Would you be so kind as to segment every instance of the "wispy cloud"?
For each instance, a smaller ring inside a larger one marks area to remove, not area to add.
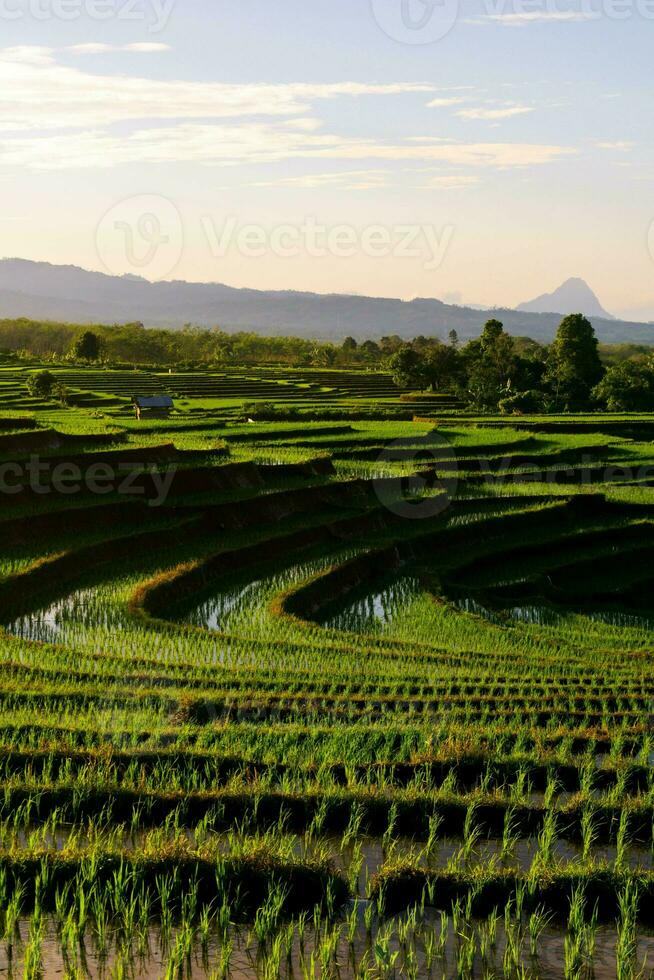
[[[138,129],[127,137],[91,130],[4,139],[0,145],[0,163],[43,170],[108,167],[129,163],[196,163],[225,166],[249,163],[274,163],[293,159],[372,160],[411,162],[437,162],[457,166],[499,169],[539,165],[557,161],[575,152],[572,148],[553,145],[518,143],[466,143],[444,142],[381,143],[371,140],[357,140],[337,134],[309,133],[296,129],[290,121],[271,123],[211,124],[184,124],[167,127]]]
[[[171,50],[170,46],[166,44],[157,42],[144,42],[132,43],[119,46],[97,42],[87,42],[66,47],[62,50],[75,54],[84,55],[93,55],[118,52],[137,53],[152,53],[167,52]]]
[[[420,83],[393,83],[367,84],[346,81],[333,83],[245,84],[156,80],[138,76],[97,74],[57,63],[54,49],[41,47],[21,47],[0,50],[0,127],[6,130],[14,123],[17,130],[31,128],[96,127],[129,120],[204,119],[250,116],[287,116],[307,114],[315,101],[344,97],[383,96],[434,92],[433,86]]]
[[[433,99],[427,103],[427,108],[437,108],[455,106],[466,102],[466,99],[462,97],[439,97]]]
[[[426,189],[451,190],[460,190],[467,189],[478,184],[480,180],[479,176],[475,175],[451,174],[429,176],[421,186]]]
[[[633,148],[635,144],[633,142],[618,140],[616,141],[596,141],[595,146],[600,149],[611,151],[627,152]]]
[[[366,161],[347,186],[363,188],[378,180],[367,164],[377,161],[405,161],[413,163],[445,163],[453,167],[489,168],[528,167],[556,161],[576,151],[568,147],[515,142],[457,142],[448,137],[408,136],[394,142],[324,131],[316,110],[320,101],[339,98],[386,97],[430,93],[439,99],[433,86],[411,82],[372,84],[344,81],[326,83],[242,84],[211,82],[163,81],[138,75],[93,73],[58,63],[54,49],[26,47],[0,50],[0,165],[46,170],[110,167],[134,163],[192,163],[225,166],[250,163],[272,163],[295,159]],[[529,109],[517,106],[492,106],[478,111],[481,119],[500,119]],[[330,181],[348,179],[326,174],[308,179]]]
[[[452,108],[456,117],[472,120],[497,122],[506,119],[527,114],[535,111],[535,107],[514,102],[502,102],[479,99],[483,93],[478,92],[463,96],[439,96],[427,102],[427,108]],[[484,104],[480,105],[481,100]]]
[[[256,182],[252,186],[262,187],[281,186],[294,187],[300,189],[314,189],[326,187],[335,187],[345,190],[375,189],[387,185],[389,175],[386,170],[360,170],[314,174],[305,174],[293,177],[281,178],[277,180]]]
[[[472,120],[479,120],[496,121],[505,119],[530,113],[534,111],[534,107],[521,105],[509,105],[495,108],[489,107],[473,107],[459,110],[455,113],[459,117]]]
[[[156,42],[136,42],[125,45],[122,50],[134,53],[154,53],[172,50],[170,46],[164,43]]]

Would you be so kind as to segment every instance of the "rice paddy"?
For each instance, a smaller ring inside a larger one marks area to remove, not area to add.
[[[654,678],[651,643],[654,614],[654,417],[622,415],[499,418],[467,415],[444,399],[419,420],[386,376],[332,371],[232,371],[216,374],[68,371],[71,407],[58,409],[26,398],[19,366],[0,370],[0,465],[3,482],[0,575],[0,971],[9,976],[153,978],[625,978],[654,976]],[[135,387],[141,393],[173,391],[177,408],[172,417],[136,423],[127,406]],[[247,423],[241,405],[253,399],[292,407],[293,419]],[[36,456],[43,466],[36,481],[26,467]],[[104,465],[104,483],[88,475]]]

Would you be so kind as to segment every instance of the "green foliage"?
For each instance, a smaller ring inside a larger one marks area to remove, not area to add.
[[[455,345],[451,344],[446,346],[436,339],[419,337],[410,344],[404,344],[386,360],[386,368],[391,374],[395,383],[399,387],[420,391],[428,389],[453,391],[460,386],[463,376],[463,366],[461,357]]]
[[[94,361],[100,357],[101,345],[100,339],[97,334],[91,331],[83,331],[75,340],[71,348],[71,355],[75,360]]]
[[[646,350],[629,344],[600,350],[605,363],[631,365],[610,376],[606,386],[598,387],[603,371],[592,326],[583,316],[575,315],[564,318],[549,350],[526,337],[512,337],[505,332],[500,321],[493,319],[486,322],[479,338],[461,346],[455,331],[450,331],[448,344],[435,337],[419,336],[409,343],[394,335],[360,343],[348,336],[340,346],[292,337],[268,337],[242,332],[230,334],[217,328],[208,330],[187,325],[182,331],[147,329],[140,323],[109,326],[99,325],[82,331],[74,324],[37,322],[23,319],[0,321],[0,350],[16,352],[24,361],[64,365],[64,375],[70,370],[69,357],[90,362],[102,354],[104,370],[131,370],[159,373],[169,368],[178,376],[173,392],[183,398],[187,394],[179,384],[179,372],[221,372],[228,376],[250,367],[265,370],[274,381],[276,369],[291,368],[298,373],[298,383],[313,385],[317,388],[341,388],[338,371],[367,372],[370,379],[379,378],[384,370],[390,371],[397,386],[418,391],[435,391],[478,412],[579,411],[598,405],[623,410],[644,411],[650,404],[645,358],[633,357],[635,351]],[[343,377],[342,389],[362,387]],[[61,388],[56,397],[64,405],[69,399]],[[248,392],[240,390],[232,396],[239,402]],[[295,383],[295,378],[282,378],[283,383]],[[380,397],[389,398],[393,394],[384,390]],[[206,407],[196,400],[196,408]]]
[[[467,374],[467,388],[472,406],[483,411],[496,411],[501,397],[508,397],[518,368],[518,359],[515,353],[513,338],[506,334],[501,323],[493,319],[486,323],[479,340],[468,343],[463,353]]]
[[[609,368],[603,378],[593,391],[593,397],[600,404],[612,412],[623,412],[654,411],[654,362],[651,357],[641,357],[623,361]]]
[[[599,356],[597,339],[591,323],[582,314],[572,314],[563,319],[558,329],[556,338],[549,350],[545,378],[552,391],[554,407],[568,411],[582,411],[590,406],[592,389],[599,383],[603,374],[603,368]]]
[[[542,392],[535,389],[532,389],[527,391],[517,392],[500,400],[498,408],[503,415],[515,414],[538,413],[544,411],[544,397]]]
[[[32,397],[44,399],[49,399],[56,384],[56,378],[49,370],[41,370],[29,375],[26,382],[27,390]]]
[[[56,381],[52,388],[52,396],[63,406],[68,405],[69,399],[69,392],[65,384],[60,381]]]
[[[430,386],[435,390],[442,391],[451,391],[460,389],[463,379],[463,363],[455,342],[448,345],[438,343],[432,345],[426,356],[426,371]]]
[[[354,367],[380,364],[383,354],[381,347],[372,341],[353,348],[349,343],[337,348],[332,345],[294,337],[267,337],[248,332],[228,333],[217,328],[205,329],[188,325],[182,330],[146,329],[142,323],[96,325],[81,332],[79,325],[18,319],[0,321],[0,347],[12,351],[23,351],[29,356],[62,360],[71,355],[82,360],[96,360],[100,351],[106,364],[122,364],[169,366],[178,368],[228,367],[232,365],[281,365],[333,367]],[[83,340],[91,335],[98,341]],[[84,341],[83,346],[78,349],[78,342]]]
[[[242,415],[246,418],[250,418],[256,421],[266,421],[264,422],[296,419],[301,417],[301,413],[297,410],[284,406],[279,406],[272,402],[258,401],[253,402],[244,402],[242,406]]]
[[[599,343],[599,350],[600,357],[603,363],[608,366],[638,357],[640,355],[647,356],[651,356],[653,352],[651,345],[626,343],[614,344],[607,344]]]
[[[391,374],[395,383],[398,387],[422,390],[429,386],[429,377],[424,359],[419,352],[409,345],[405,345],[388,358],[387,367]]]

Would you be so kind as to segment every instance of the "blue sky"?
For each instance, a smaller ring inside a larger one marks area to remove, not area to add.
[[[222,281],[233,285],[443,298],[456,302],[511,305],[553,288],[570,275],[584,276],[610,311],[640,319],[654,318],[654,232],[651,103],[653,0],[414,0],[94,0],[0,0],[0,238],[0,253],[144,276]],[[166,244],[149,263],[148,236],[154,226],[139,221],[144,206]],[[304,231],[308,218],[322,229],[321,248],[310,247]],[[131,262],[124,229],[134,225],[130,240],[143,261]],[[338,229],[346,229],[347,248],[334,247]],[[415,229],[411,248],[406,248],[407,229]],[[368,243],[382,229],[375,250]]]

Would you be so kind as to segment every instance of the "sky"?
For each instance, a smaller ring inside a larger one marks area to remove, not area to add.
[[[570,276],[582,276],[614,315],[654,320],[654,133],[651,122],[654,0],[140,0],[0,0],[0,254],[162,280],[218,281],[241,287],[435,298],[470,305],[511,306],[553,289]]]

